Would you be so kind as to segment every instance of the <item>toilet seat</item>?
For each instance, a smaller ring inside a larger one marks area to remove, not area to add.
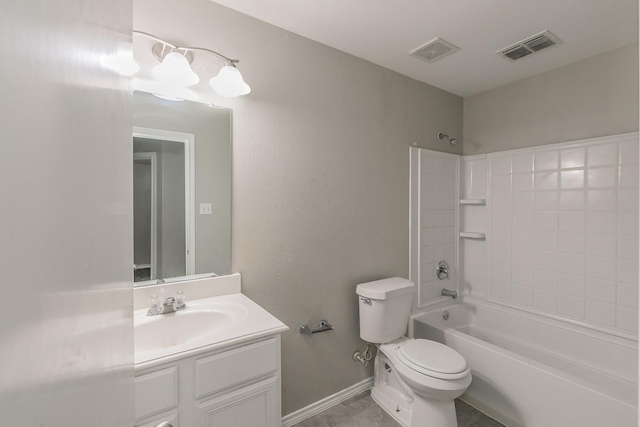
[[[469,368],[466,361],[458,352],[447,346],[438,342],[424,339],[410,339],[397,344],[393,349],[399,360],[406,366],[422,374],[439,379],[450,380],[463,378],[469,374]]]

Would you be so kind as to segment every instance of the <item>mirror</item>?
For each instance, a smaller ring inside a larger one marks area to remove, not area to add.
[[[188,101],[169,101],[144,92],[135,91],[133,96],[134,240],[134,285],[139,286],[216,275],[231,274],[231,110]]]

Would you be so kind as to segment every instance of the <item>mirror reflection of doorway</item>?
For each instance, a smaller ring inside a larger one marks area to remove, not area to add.
[[[192,168],[192,135],[154,129],[134,128],[133,142],[134,210],[134,282],[155,282],[169,278],[186,276],[193,273],[193,259],[196,253],[192,247],[193,219],[191,178]]]
[[[133,168],[133,175],[134,183],[133,187],[134,205],[134,282],[156,279],[157,255],[156,251],[157,229],[156,221],[157,205],[157,177],[156,173],[157,167],[157,155],[153,152],[134,153]]]

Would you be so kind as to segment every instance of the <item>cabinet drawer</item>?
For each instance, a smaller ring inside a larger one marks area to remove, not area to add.
[[[135,394],[135,418],[138,419],[173,408],[177,407],[178,401],[178,393],[177,389],[178,383],[178,367],[168,368],[142,375],[136,377],[134,386]]]
[[[196,378],[195,393],[197,398],[219,391],[231,386],[259,377],[277,370],[278,366],[278,348],[275,337],[270,339],[196,360],[195,364],[196,372]]]

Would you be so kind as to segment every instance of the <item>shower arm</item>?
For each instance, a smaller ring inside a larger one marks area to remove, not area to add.
[[[438,135],[438,139],[441,140],[445,138],[449,140],[449,145],[453,146],[457,144],[459,140],[441,132],[439,132]]]

